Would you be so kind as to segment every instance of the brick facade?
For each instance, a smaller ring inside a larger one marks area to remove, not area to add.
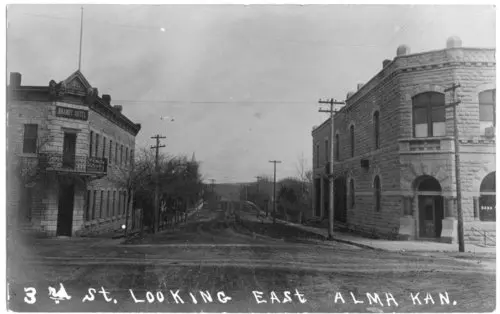
[[[495,237],[495,222],[480,221],[479,208],[480,184],[487,175],[495,172],[495,136],[485,136],[485,131],[480,126],[479,93],[495,89],[495,49],[462,48],[453,37],[447,44],[447,49],[409,55],[409,48],[405,46],[398,47],[398,55],[393,61],[385,61],[383,69],[366,84],[360,86],[355,93],[349,93],[344,107],[337,112],[334,119],[335,134],[339,141],[334,140],[335,147],[339,147],[339,160],[334,162],[333,176],[340,184],[335,190],[335,217],[350,228],[383,237],[418,238],[437,237],[444,241],[456,241],[456,197],[454,143],[454,125],[453,106],[444,107],[443,123],[423,123],[427,131],[434,127],[436,133],[417,138],[414,128],[420,128],[415,117],[415,96],[427,93],[444,98],[444,105],[460,100],[457,110],[461,165],[460,170],[465,236],[467,242],[479,241],[477,234],[487,229],[490,237]],[[324,141],[330,139],[330,119],[313,129],[313,161],[315,198],[321,197],[321,202],[314,201],[313,212],[328,217],[328,191],[325,185],[328,179],[325,167],[327,161]],[[376,191],[374,183],[376,175],[380,180],[380,210],[376,208]],[[379,147],[376,148],[374,115],[377,111],[379,119]],[[424,185],[439,183],[435,191],[422,191]],[[354,156],[352,156],[351,131],[350,127],[354,125]],[[459,82],[454,99],[452,91],[445,90]],[[344,212],[345,218],[339,216],[338,212]],[[431,226],[428,233],[425,229],[427,225]],[[436,106],[429,110],[440,110]]]
[[[116,210],[114,216],[108,206],[108,191],[116,193],[117,197],[125,192],[122,182],[132,161],[136,135],[140,129],[140,125],[133,123],[122,114],[119,106],[111,107],[109,95],[97,96],[97,90],[92,87],[78,70],[61,83],[50,82],[49,87],[25,86],[20,85],[20,74],[16,73],[11,74],[8,108],[8,160],[12,165],[8,172],[8,210],[9,226],[34,230],[50,236],[59,235],[80,235],[116,229],[125,222],[125,194],[120,203],[116,202]],[[36,125],[36,150],[26,151],[27,141],[25,132],[27,123]],[[114,146],[118,143],[123,156],[117,163],[109,158],[110,140]],[[37,175],[24,176],[20,173],[29,170]],[[90,215],[95,197],[96,215]],[[66,199],[63,194],[71,194]],[[96,134],[100,138],[97,144]],[[103,196],[101,209],[101,191]],[[103,155],[104,144],[106,149]]]

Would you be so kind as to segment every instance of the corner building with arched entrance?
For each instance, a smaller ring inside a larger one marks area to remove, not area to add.
[[[348,92],[345,105],[334,116],[334,213],[336,224],[366,235],[375,235],[382,238],[419,239],[447,242],[457,242],[457,192],[455,176],[454,113],[453,103],[460,101],[456,106],[459,147],[461,192],[465,243],[494,244],[496,215],[495,156],[496,69],[495,49],[462,47],[460,38],[450,37],[445,49],[412,54],[406,45],[399,46],[394,60],[384,60],[381,71],[365,84],[358,84],[357,92]],[[318,217],[328,217],[329,199],[330,123],[330,119],[313,129],[313,169],[314,173],[313,214]],[[454,90],[450,89],[455,83],[461,85]]]

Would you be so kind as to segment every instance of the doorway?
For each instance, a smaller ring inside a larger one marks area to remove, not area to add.
[[[76,133],[64,133],[63,148],[63,168],[75,169],[75,163],[76,141]]]
[[[418,196],[419,230],[419,238],[440,238],[442,230],[442,221],[444,218],[444,205],[443,198],[441,195],[441,187],[438,181],[434,178],[430,176],[423,176],[416,181],[419,182],[417,190]]]
[[[71,236],[72,234],[73,208],[74,210],[74,184],[60,183],[59,190],[58,214],[57,223],[57,227],[56,236]]]
[[[319,179],[315,179],[315,185],[314,183],[315,193],[315,215],[316,217],[320,217],[321,215],[321,180]]]
[[[419,202],[420,230],[420,238],[438,238],[441,236],[442,226],[442,221],[444,218],[444,214],[442,196],[432,195],[419,195],[418,204]]]
[[[330,187],[330,183],[328,179],[323,179],[323,187],[324,185],[323,194],[323,199],[324,209],[322,215],[324,217],[329,217],[329,209]]]
[[[343,176],[335,179],[334,184],[335,200],[334,198],[335,214],[335,220],[344,223],[347,221],[347,197],[346,180]]]

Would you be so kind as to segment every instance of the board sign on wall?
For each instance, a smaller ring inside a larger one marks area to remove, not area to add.
[[[88,111],[84,110],[77,109],[59,106],[56,106],[56,115],[57,117],[61,117],[78,120],[87,121],[88,119]]]

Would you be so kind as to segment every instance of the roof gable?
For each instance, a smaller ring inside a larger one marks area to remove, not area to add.
[[[83,75],[79,70],[77,70],[64,80],[64,84],[66,87],[67,91],[79,93],[87,93],[88,90],[92,87],[85,77]]]

